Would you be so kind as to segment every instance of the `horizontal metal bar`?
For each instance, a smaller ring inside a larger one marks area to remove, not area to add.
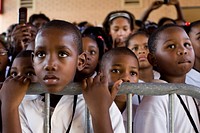
[[[163,95],[176,93],[182,95],[187,95],[200,99],[200,88],[192,85],[180,83],[132,83],[124,82],[120,87],[118,94],[122,94],[127,93],[125,94],[132,93],[140,95]],[[64,90],[58,93],[54,93],[56,94],[63,95],[77,95],[82,93],[81,90],[81,84],[73,82],[73,83],[68,84],[64,89]],[[43,90],[46,90],[41,85],[37,83],[38,84],[31,84],[27,93],[28,94],[39,94],[47,92]]]

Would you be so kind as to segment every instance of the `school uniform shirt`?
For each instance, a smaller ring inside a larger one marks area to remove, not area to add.
[[[132,120],[134,120],[135,115],[137,108],[139,105],[143,97],[144,96],[140,95],[134,94],[132,98]],[[127,108],[126,108],[123,113],[122,112],[125,128],[126,130],[127,128],[126,129],[127,125]],[[153,71],[154,79],[159,79],[160,77],[160,73],[154,70]],[[146,83],[144,81],[139,79],[138,83]]]
[[[192,69],[186,74],[186,83],[189,84],[196,86],[200,88],[200,72],[196,71],[198,70]]]
[[[169,95],[164,95],[162,96],[144,96],[139,106],[138,106],[134,120],[134,133],[168,133],[169,131],[169,111],[168,113],[169,107],[169,103],[168,105],[169,99]],[[178,95],[175,95],[174,102],[174,132],[177,133],[195,133],[194,129],[180,101],[177,96]],[[193,119],[198,129],[199,132],[200,130],[200,125],[198,116],[197,109],[193,100],[190,96],[181,96]]]
[[[200,72],[196,71],[198,70],[192,69],[186,74],[186,84],[188,84],[196,86],[200,88]],[[200,111],[200,99],[196,99],[199,109]]]
[[[40,96],[33,100],[24,99],[21,104],[19,108],[20,115],[20,119],[22,130],[23,133],[43,133],[44,131],[44,120],[45,116],[44,107],[43,96]],[[51,133],[65,133],[67,130],[72,117],[74,96],[72,95],[64,95],[60,100],[54,109],[53,108],[51,119]],[[75,112],[70,131],[70,133],[84,133],[85,127],[86,129],[85,114],[85,101],[83,97],[83,95],[78,95],[77,103]],[[114,101],[110,108],[110,115],[112,123],[112,126],[115,133],[125,133],[125,131],[121,114]],[[92,124],[90,120],[90,122],[91,128],[92,128]],[[89,129],[92,131],[93,133],[92,129]]]

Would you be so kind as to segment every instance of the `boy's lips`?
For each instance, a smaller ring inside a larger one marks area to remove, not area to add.
[[[58,82],[59,78],[54,75],[45,75],[45,78],[44,76],[43,80],[45,83],[46,84],[56,84]]]

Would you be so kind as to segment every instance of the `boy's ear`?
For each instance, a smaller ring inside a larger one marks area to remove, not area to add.
[[[86,54],[87,53],[83,52],[78,56],[78,60],[77,67],[78,71],[80,71],[84,69],[86,64]]]
[[[149,53],[147,57],[149,62],[152,66],[157,66],[157,62],[155,54]]]

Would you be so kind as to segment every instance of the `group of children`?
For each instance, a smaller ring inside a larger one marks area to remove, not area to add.
[[[200,88],[200,82],[198,77],[200,69],[199,56],[200,21],[193,22],[187,30],[180,26],[173,24],[163,25],[150,35],[143,31],[138,31],[132,34],[134,27],[134,17],[126,11],[117,11],[109,14],[104,21],[104,28],[106,27],[107,33],[112,41],[112,48],[108,49],[109,45],[105,44],[105,40],[102,29],[98,27],[91,27],[87,29],[81,34],[78,28],[71,23],[61,20],[53,20],[44,25],[37,33],[35,39],[34,47],[28,50],[24,48],[17,54],[12,63],[9,73],[10,76],[6,79],[1,75],[6,73],[6,64],[8,64],[8,57],[7,48],[0,42],[0,67],[2,86],[0,92],[2,123],[2,132],[7,133],[14,132],[18,133],[40,132],[44,132],[44,119],[45,115],[44,110],[44,94],[36,95],[32,97],[28,97],[26,93],[31,83],[36,82],[42,85],[45,90],[50,93],[50,111],[51,116],[50,121],[50,126],[51,132],[59,133],[67,132],[80,133],[85,131],[85,104],[88,108],[90,113],[90,131],[96,133],[126,133],[124,124],[125,118],[123,117],[126,109],[126,95],[117,95],[120,85],[124,82],[138,83],[151,82],[174,83],[185,83],[195,85]],[[134,133],[151,133],[169,132],[168,103],[169,99],[167,95],[161,96],[140,96],[134,95],[133,98],[133,120]],[[177,95],[175,97],[174,128],[176,133],[200,132],[198,100],[189,96]],[[82,82],[82,95],[55,95],[55,93],[62,91],[71,82]],[[108,87],[112,84],[112,88]]]

